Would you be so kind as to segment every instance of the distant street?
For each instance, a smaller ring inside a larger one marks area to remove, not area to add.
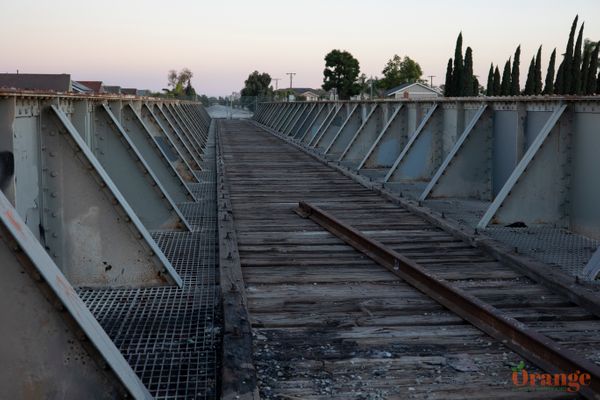
[[[253,114],[249,111],[241,109],[233,108],[229,106],[217,105],[219,104],[208,107],[207,110],[211,118],[250,118]]]

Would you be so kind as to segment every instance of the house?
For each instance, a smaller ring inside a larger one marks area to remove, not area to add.
[[[104,89],[102,85],[102,81],[83,81],[81,80],[76,82],[90,89],[93,93],[97,94],[104,93]]]
[[[413,83],[406,83],[390,89],[385,93],[385,97],[389,98],[400,99],[422,99],[442,97],[442,93],[441,93],[436,89],[430,86],[420,83],[417,82]]]
[[[121,87],[119,86],[103,86],[105,93],[116,94],[121,94]]]
[[[77,93],[85,94],[89,94],[93,93],[93,90],[85,85],[78,81],[71,81],[72,91],[72,92]]]
[[[319,90],[317,90],[309,88],[293,88],[294,94],[295,96],[303,99],[306,101],[318,101],[320,96],[319,94]]]
[[[72,84],[70,74],[33,74],[11,73],[6,73],[4,74],[0,74],[0,88],[8,89],[29,90],[49,91],[60,92],[68,92],[72,91]]]
[[[290,89],[278,89],[276,93],[281,97],[288,98],[292,100],[305,101],[317,101],[326,94],[322,89],[302,88],[292,88]]]

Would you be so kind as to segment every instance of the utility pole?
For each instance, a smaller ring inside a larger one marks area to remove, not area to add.
[[[280,78],[272,78],[273,81],[275,81],[275,91],[279,90],[278,89],[278,81],[282,79]]]
[[[430,87],[434,88],[433,87],[433,78],[437,76],[431,75],[427,76],[430,77]]]
[[[293,76],[297,74],[294,72],[289,72],[285,74],[289,75],[290,79],[290,89],[294,88],[293,87],[292,84],[293,80]]]

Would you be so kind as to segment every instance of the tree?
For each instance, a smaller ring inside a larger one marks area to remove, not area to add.
[[[563,60],[559,66],[556,75],[556,80],[554,86],[554,93],[557,94],[563,94],[565,93],[564,70],[565,61],[564,57]]]
[[[360,88],[360,94],[361,100],[366,98],[365,94],[366,95],[368,96],[370,86],[367,75],[363,73],[359,76],[358,81]]]
[[[509,58],[504,67],[503,73],[502,75],[501,88],[500,95],[505,96],[509,96],[511,91],[511,59]]]
[[[525,87],[524,92],[525,95],[530,96],[534,94],[535,86],[535,58],[532,58],[529,66],[527,78]]]
[[[488,75],[486,90],[486,96],[494,96],[494,70],[493,63],[492,63],[489,70]]]
[[[515,53],[512,68],[511,78],[510,95],[516,96],[520,94],[520,79],[519,75],[520,55],[520,44],[516,49]]]
[[[582,23],[579,32],[574,50],[573,62],[572,69],[572,85],[570,89],[569,94],[582,94],[582,78],[581,74],[582,62],[582,43],[583,37],[584,23]]]
[[[444,95],[445,97],[449,97],[453,96],[452,88],[453,76],[452,63],[453,61],[451,57],[448,61],[445,79],[444,90]]]
[[[360,93],[360,85],[356,82],[360,72],[360,68],[358,60],[351,55],[348,51],[333,50],[325,56],[324,82],[322,86],[324,90],[328,91],[335,88],[340,100],[347,100],[352,96]]]
[[[475,95],[478,91],[478,84],[476,90],[474,90],[473,62],[472,50],[471,47],[467,47],[465,54],[464,64],[463,69],[463,85],[461,90],[460,95],[469,97]]]
[[[195,95],[195,91],[191,84],[191,78],[194,76],[191,70],[187,68],[183,68],[179,73],[175,70],[170,70],[168,73],[168,85],[171,89],[166,91],[167,95],[175,97],[179,96],[188,95]]]
[[[479,94],[484,92],[484,88],[480,85],[478,80],[477,77],[473,76],[472,83],[472,90],[473,96],[479,96]]]
[[[583,56],[583,60],[581,65],[580,80],[579,90],[578,94],[586,94],[587,88],[588,70],[590,66],[590,61],[592,49],[584,47]]]
[[[381,88],[387,90],[405,83],[413,83],[419,81],[422,75],[422,69],[418,63],[406,56],[402,59],[399,55],[394,55],[394,57],[388,61],[386,65],[382,71],[383,77],[380,82]]]
[[[561,85],[556,84],[555,89],[557,90],[557,94],[567,94],[571,93],[571,89],[573,85],[572,81],[573,77],[573,57],[574,37],[577,24],[578,20],[578,16],[576,16],[572,24],[565,54],[562,65],[562,71],[559,66],[560,73],[557,74],[557,80],[561,78]]]
[[[245,87],[240,91],[241,96],[248,97],[253,97],[268,96],[272,95],[272,88],[270,87],[271,81],[271,76],[267,73],[260,73],[256,70],[251,73],[245,81]]]
[[[494,86],[493,93],[494,91],[494,96],[500,96],[501,94],[501,77],[500,72],[498,66],[496,66],[494,70]]]
[[[550,95],[554,94],[554,76],[555,68],[556,52],[555,48],[551,54],[545,80],[545,84],[543,94]]]
[[[452,91],[452,96],[460,96],[463,85],[463,66],[462,43],[462,32],[460,32],[458,38],[457,36],[455,51],[453,72]]]
[[[588,75],[586,81],[586,94],[590,95],[596,93],[600,93],[600,88],[596,88],[596,76],[598,68],[598,59],[600,48],[600,40],[594,48],[591,54],[590,59],[590,63],[588,69]],[[600,79],[600,74],[598,74],[598,79]]]
[[[542,46],[539,46],[535,61],[534,84],[534,94],[539,96],[542,92],[542,75],[541,68],[542,60],[541,62],[542,52]]]

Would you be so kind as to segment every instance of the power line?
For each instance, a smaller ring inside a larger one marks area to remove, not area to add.
[[[272,78],[273,81],[275,81],[275,91],[279,90],[278,89],[278,81],[282,79],[280,78]]]
[[[297,74],[294,72],[289,72],[285,74],[289,75],[290,79],[290,89],[294,88],[293,87],[292,83],[293,81],[293,76]]]

